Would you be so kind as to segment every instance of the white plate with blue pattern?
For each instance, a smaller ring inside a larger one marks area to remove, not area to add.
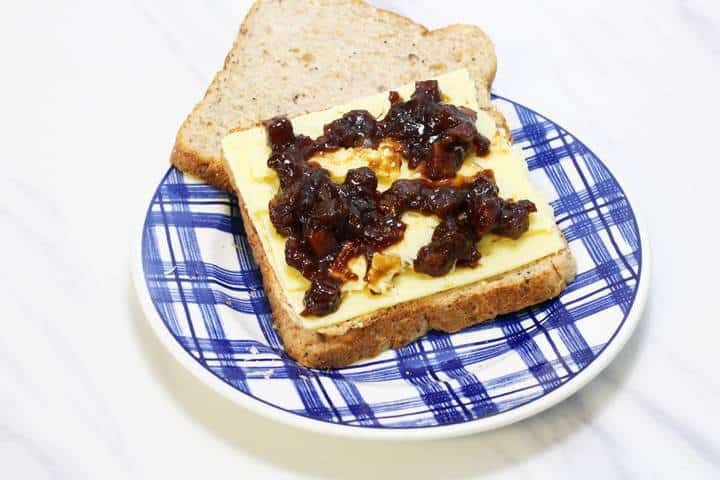
[[[648,244],[638,224],[637,214],[614,175],[580,140],[547,118],[511,100],[494,95],[493,103],[506,117],[516,144],[523,148],[533,184],[546,194],[578,264],[578,276],[557,299],[453,334],[434,332],[407,346],[332,372],[306,368],[288,357],[274,328],[260,273],[252,258],[234,197],[169,168],[152,197],[142,226],[141,243],[134,260],[136,288],[151,326],[175,357],[207,384],[247,409],[306,429],[349,436],[414,439],[457,436],[496,428],[531,416],[567,398],[596,376],[616,355],[633,332],[645,303],[649,278]]]

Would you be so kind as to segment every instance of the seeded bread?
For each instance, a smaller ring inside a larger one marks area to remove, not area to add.
[[[257,0],[244,21],[222,69],[215,77],[204,96],[180,127],[170,161],[182,171],[190,173],[219,188],[230,190],[229,177],[222,165],[221,140],[232,129],[246,129],[278,114],[285,114],[291,118],[310,112],[322,110],[373,93],[461,68],[467,68],[475,80],[480,107],[490,107],[489,92],[497,68],[493,44],[486,34],[476,26],[456,25],[433,31],[396,14],[376,8],[360,0]]]

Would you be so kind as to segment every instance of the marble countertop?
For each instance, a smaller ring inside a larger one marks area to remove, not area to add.
[[[178,2],[20,2],[5,7],[0,22],[2,166],[0,181],[0,245],[2,249],[0,363],[0,467],[5,478],[210,478],[222,473],[244,478],[386,478],[439,479],[490,478],[718,478],[720,474],[720,380],[717,376],[720,328],[717,304],[719,158],[714,145],[720,134],[720,5],[714,0],[494,2],[375,1],[433,27],[460,21],[482,25],[496,42],[500,65],[494,89],[551,117],[581,138],[618,174],[645,220],[654,255],[650,299],[638,330],[616,361],[591,384],[565,402],[529,420],[490,433],[431,443],[393,443],[341,440],[295,430],[243,411],[198,382],[163,349],[144,319],[130,281],[129,256],[136,229],[153,188],[165,170],[176,129],[219,67],[248,6],[248,1]]]

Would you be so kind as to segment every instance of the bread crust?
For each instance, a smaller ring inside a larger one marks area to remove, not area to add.
[[[177,168],[182,171],[193,175],[202,179],[207,183],[225,191],[232,192],[232,188],[229,175],[223,166],[222,162],[218,163],[215,159],[204,156],[190,149],[184,148],[182,143],[176,143],[171,154],[170,162]]]
[[[214,89],[217,89],[223,71],[227,68],[232,53],[239,43],[244,31],[247,31],[247,26],[258,10],[261,0],[256,0],[251,6],[242,23],[230,49],[226,55],[223,65],[223,69],[217,72],[202,98],[193,108],[182,124],[176,136],[176,140],[170,155],[170,163],[183,172],[191,174],[220,189],[233,193],[230,176],[224,165],[222,159],[213,158],[201,154],[195,150],[183,140],[183,133],[187,127],[192,117]]]
[[[539,260],[532,264],[487,280],[459,287],[378,310],[334,326],[317,330],[304,328],[288,301],[246,209],[242,196],[238,195],[239,207],[252,253],[262,273],[264,290],[269,300],[276,328],[289,355],[305,366],[324,369],[338,368],[366,358],[373,357],[388,349],[402,347],[433,330],[452,332],[493,319],[498,315],[514,312],[557,296],[576,275],[576,264],[568,247],[552,255]]]
[[[182,171],[193,175],[216,187],[227,191],[231,191],[229,174],[223,167],[221,156],[203,154],[185,138],[185,134],[193,117],[210,95],[221,88],[223,73],[227,70],[233,54],[238,48],[261,7],[268,0],[256,0],[243,21],[241,25],[232,47],[226,56],[222,71],[217,72],[201,101],[197,103],[179,129],[170,157],[170,163]],[[487,70],[486,74],[482,79],[488,92],[495,76],[497,65],[492,43],[488,36],[479,28],[471,25],[457,24],[451,25],[435,30],[429,30],[424,26],[415,22],[408,18],[391,11],[375,7],[362,0],[350,0],[349,3],[366,8],[379,18],[383,18],[395,28],[408,28],[417,29],[423,37],[435,36],[439,39],[445,36],[455,34],[464,35],[469,38],[482,39],[482,43],[488,46],[492,55],[490,60],[486,66]],[[473,56],[469,56],[461,62],[461,66],[472,67],[470,60]],[[436,74],[445,73],[449,68],[437,70]],[[445,59],[436,59],[441,63]]]

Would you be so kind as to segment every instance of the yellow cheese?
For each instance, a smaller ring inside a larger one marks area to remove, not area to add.
[[[482,169],[492,169],[502,198],[529,199],[536,204],[538,211],[530,216],[530,229],[517,240],[490,235],[484,236],[478,246],[482,256],[479,265],[473,268],[458,267],[443,277],[431,277],[414,271],[411,265],[418,249],[429,242],[434,228],[439,222],[437,217],[408,212],[401,217],[407,226],[402,241],[386,249],[382,253],[399,257],[402,263],[399,272],[386,275],[373,290],[383,293],[373,293],[363,278],[368,267],[363,257],[354,259],[348,264],[359,279],[343,285],[344,296],[338,311],[322,317],[298,316],[305,328],[320,328],[330,326],[373,311],[449,289],[487,279],[526,265],[556,252],[564,247],[564,242],[555,225],[552,209],[540,193],[529,182],[528,171],[520,150],[511,146],[505,137],[497,130],[492,116],[478,109],[474,84],[466,70],[459,70],[436,78],[445,102],[468,107],[478,112],[477,129],[491,141],[491,152],[488,156],[467,158],[459,174],[469,175]],[[278,189],[277,175],[266,164],[270,151],[264,128],[258,128],[232,133],[222,140],[223,152],[270,262],[293,309],[298,313],[303,310],[302,299],[310,283],[284,261],[285,238],[277,233],[269,219],[268,203]],[[384,145],[377,151],[366,149],[344,149],[319,155],[311,159],[329,170],[334,181],[341,181],[349,169],[367,165],[376,170],[381,190],[388,188],[397,178],[414,178],[420,176],[419,172],[410,170],[404,160],[398,168],[392,162],[392,145]],[[383,116],[390,106],[387,92],[360,99],[345,105],[305,115],[292,120],[294,131],[314,138],[322,134],[323,126],[353,109],[365,109],[378,118]],[[409,98],[414,89],[414,83],[397,89],[403,99]]]

